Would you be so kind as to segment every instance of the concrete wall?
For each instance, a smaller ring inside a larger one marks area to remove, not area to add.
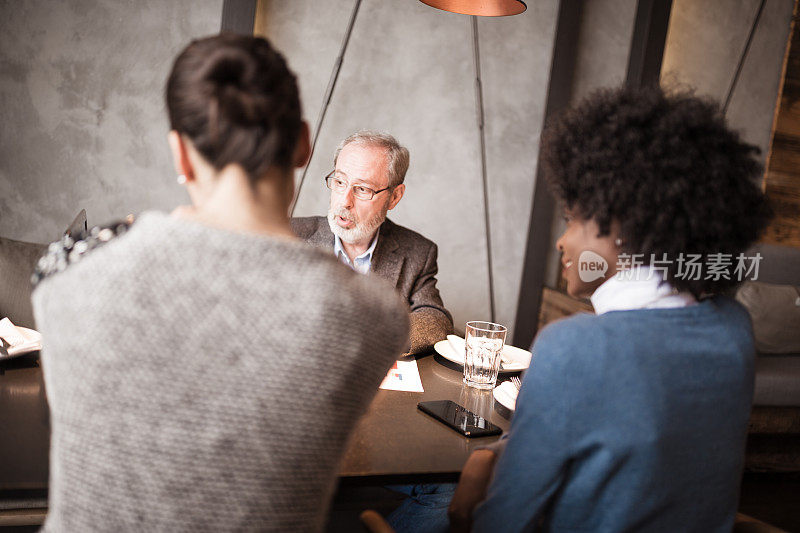
[[[594,90],[605,87],[620,86],[625,81],[636,12],[637,0],[585,0],[578,35],[578,44],[572,83],[570,100],[574,105]],[[545,285],[552,287],[556,286],[560,268],[560,253],[555,250],[555,243],[565,229],[563,215],[557,205],[554,215],[551,234],[551,245],[547,255],[547,267],[545,277]]]
[[[662,85],[667,88],[695,90],[696,94],[712,98],[722,104],[725,98],[760,2],[755,0],[673,0],[662,67]],[[785,48],[788,37],[793,4],[793,0],[767,0],[739,79],[732,96],[727,115],[730,126],[741,132],[744,139],[760,147],[762,163],[767,155]],[[572,101],[577,102],[594,88],[621,84],[625,79],[636,6],[636,1],[614,2],[610,0],[593,1],[587,3],[580,30],[578,57],[572,92]],[[559,254],[552,251],[548,256],[547,285],[556,286]],[[553,245],[565,227],[558,213],[553,225],[552,239]]]
[[[93,224],[150,208],[167,209],[188,199],[175,181],[164,137],[168,131],[161,92],[172,58],[190,38],[219,31],[223,0],[121,3],[92,0],[0,2],[0,236],[43,242],[56,238],[80,208],[86,208]],[[466,320],[489,317],[488,285],[470,17],[438,11],[414,0],[395,1],[363,0],[330,110],[297,203],[297,215],[324,214],[328,195],[321,178],[332,168],[332,154],[340,139],[359,128],[387,129],[409,147],[412,155],[406,195],[391,218],[426,235],[440,245],[440,290],[460,329]],[[550,67],[558,0],[539,0],[518,17],[479,20],[486,128],[487,165],[498,322],[513,326],[535,175],[538,146]],[[701,94],[723,99],[759,0],[675,0],[663,69],[668,81],[696,86]],[[314,125],[354,2],[350,0],[260,1],[256,29],[275,41],[299,76],[306,117]],[[731,123],[766,151],[793,0],[768,0],[729,112]],[[636,0],[590,0],[584,6],[572,94],[573,102],[598,87],[618,84],[625,78]],[[556,268],[551,268],[547,283],[554,284]],[[558,254],[548,253],[549,263],[555,264]]]
[[[387,2],[366,0],[362,3],[333,98],[297,204],[296,215],[326,214],[329,196],[321,178],[333,168],[332,155],[341,139],[361,128],[389,131],[411,150],[406,196],[389,217],[435,241],[439,246],[439,286],[446,305],[453,313],[457,330],[468,320],[489,319],[489,307],[479,137],[476,120],[471,17],[438,11],[416,1]],[[478,20],[486,118],[487,165],[498,322],[513,326],[534,182],[538,143],[551,60],[557,0],[530,2],[527,13],[516,17]],[[313,127],[354,3],[350,1],[260,1],[255,30],[269,38],[283,51],[299,77],[305,113]]]
[[[696,89],[697,94],[707,96],[723,103],[733,78],[759,5],[760,0],[674,0],[662,68],[662,86],[688,86]],[[730,125],[741,132],[744,139],[760,147],[762,161],[766,159],[792,13],[794,0],[767,0],[730,102],[727,117]]]
[[[571,102],[576,103],[597,88],[618,86],[624,82],[626,74],[637,4],[637,0],[584,0],[584,9],[581,17],[576,64],[571,93]]]
[[[189,199],[176,183],[166,143],[168,127],[163,101],[163,86],[174,56],[191,38],[219,32],[223,0],[187,0],[119,2],[96,0],[73,0],[54,2],[46,0],[0,1],[0,193],[0,236],[43,243],[58,237],[81,208],[86,208],[90,223],[100,223],[149,208],[168,209]]]

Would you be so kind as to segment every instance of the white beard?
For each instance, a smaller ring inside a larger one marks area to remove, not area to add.
[[[373,217],[365,222],[360,221],[350,212],[342,208],[335,210],[330,206],[327,218],[331,231],[343,241],[349,244],[361,243],[366,241],[372,237],[376,231],[385,220],[388,209],[385,207]],[[346,220],[353,221],[354,223],[352,228],[346,229],[339,226],[334,219],[339,216]]]

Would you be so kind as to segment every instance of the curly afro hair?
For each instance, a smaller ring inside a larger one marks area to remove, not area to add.
[[[600,236],[609,234],[612,222],[619,223],[623,254],[641,254],[641,264],[651,264],[655,259],[665,271],[665,279],[680,291],[687,290],[698,297],[725,291],[738,283],[734,272],[737,257],[758,239],[771,218],[771,210],[757,183],[763,169],[755,158],[759,148],[742,141],[737,133],[729,129],[716,105],[687,93],[667,94],[658,87],[643,89],[609,89],[597,91],[548,126],[542,134],[541,160],[551,189],[567,209],[584,219],[593,219],[600,228]],[[730,254],[731,263],[722,274],[693,276],[680,275],[678,258],[697,253],[707,262],[711,254]]]

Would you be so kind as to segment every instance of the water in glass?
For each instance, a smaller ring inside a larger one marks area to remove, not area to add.
[[[465,360],[464,371],[464,382],[473,387],[484,389],[493,388],[496,382],[501,359],[500,355],[503,347],[506,328],[498,324],[473,322],[468,322],[467,327]]]

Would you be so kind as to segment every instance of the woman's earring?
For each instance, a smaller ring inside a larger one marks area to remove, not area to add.
[[[177,182],[179,185],[183,185],[186,183],[187,179],[185,175],[183,174],[177,176]]]
[[[617,247],[620,247],[622,244],[622,239],[620,238],[616,238],[614,242]]]

